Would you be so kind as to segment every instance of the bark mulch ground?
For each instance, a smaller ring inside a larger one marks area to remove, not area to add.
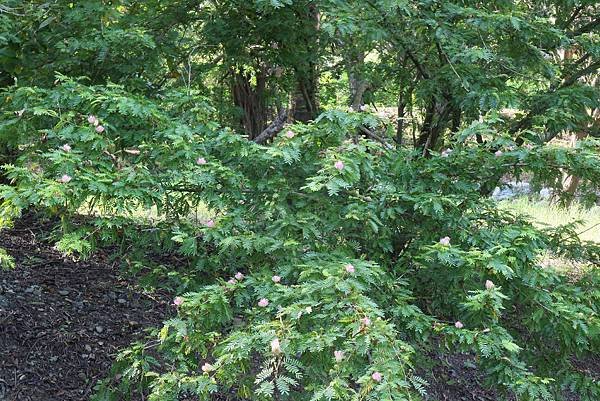
[[[16,259],[16,268],[12,270],[0,270],[0,401],[80,401],[89,399],[98,380],[106,376],[118,350],[143,337],[145,328],[158,326],[168,313],[169,307],[167,297],[154,294],[144,294],[133,289],[133,284],[119,275],[118,262],[110,262],[108,251],[97,253],[88,260],[76,262],[56,251],[50,243],[43,240],[49,229],[31,218],[19,221],[14,229],[0,231],[0,246]]]

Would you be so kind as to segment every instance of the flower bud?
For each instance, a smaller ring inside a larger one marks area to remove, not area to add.
[[[271,352],[275,355],[277,356],[281,354],[282,350],[281,351],[280,343],[278,338],[276,338],[271,341]]]
[[[382,374],[381,373],[376,371],[376,372],[373,373],[371,377],[372,377],[373,380],[377,382],[381,382],[382,378]]]
[[[450,237],[447,236],[440,239],[439,243],[444,246],[449,246],[450,244]]]
[[[452,149],[448,148],[444,150],[443,150],[441,154],[442,155],[440,156],[445,158],[449,156],[453,151]]]
[[[72,179],[72,177],[66,174],[64,174],[57,180],[61,183],[65,184],[71,181]]]

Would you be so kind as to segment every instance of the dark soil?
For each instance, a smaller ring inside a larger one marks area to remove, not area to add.
[[[0,231],[0,246],[16,259],[15,270],[0,270],[0,401],[80,401],[89,399],[98,380],[106,377],[117,352],[134,340],[143,337],[145,328],[158,326],[168,313],[169,308],[166,296],[144,294],[133,289],[133,284],[119,275],[118,262],[110,262],[109,251],[99,252],[86,261],[76,261],[64,256],[43,240],[49,229],[32,218],[20,220],[14,229]]]
[[[426,400],[437,401],[495,401],[499,399],[497,395],[493,389],[489,389],[484,386],[484,376],[480,370],[476,367],[473,356],[463,354],[447,355],[432,355],[429,356],[436,362],[436,365],[422,373],[422,377],[426,379],[429,385],[426,389],[428,393]]]

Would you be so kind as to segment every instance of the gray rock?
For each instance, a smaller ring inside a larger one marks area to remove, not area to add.
[[[0,295],[0,309],[8,309],[10,304],[8,300],[9,299],[2,295]]]

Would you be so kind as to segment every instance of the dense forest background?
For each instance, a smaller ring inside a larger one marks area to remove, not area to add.
[[[490,196],[508,183],[523,180],[557,204],[595,206],[600,196],[600,5],[595,1],[281,0],[5,1],[0,2],[0,160],[2,167],[0,227],[7,227],[31,211],[54,221],[51,237],[59,251],[76,259],[91,258],[97,250],[112,246],[124,269],[145,285],[173,292],[176,315],[144,340],[122,351],[109,378],[97,384],[96,400],[123,399],[141,394],[151,400],[205,399],[226,393],[241,399],[354,400],[427,400],[427,382],[419,368],[454,353],[470,355],[500,398],[505,400],[600,399],[600,384],[576,361],[597,356],[600,346],[600,284],[596,267],[600,262],[599,242],[581,240],[577,222],[544,228],[500,205]],[[548,257],[583,265],[577,276],[541,262]],[[0,250],[0,264],[15,265],[8,252]]]

